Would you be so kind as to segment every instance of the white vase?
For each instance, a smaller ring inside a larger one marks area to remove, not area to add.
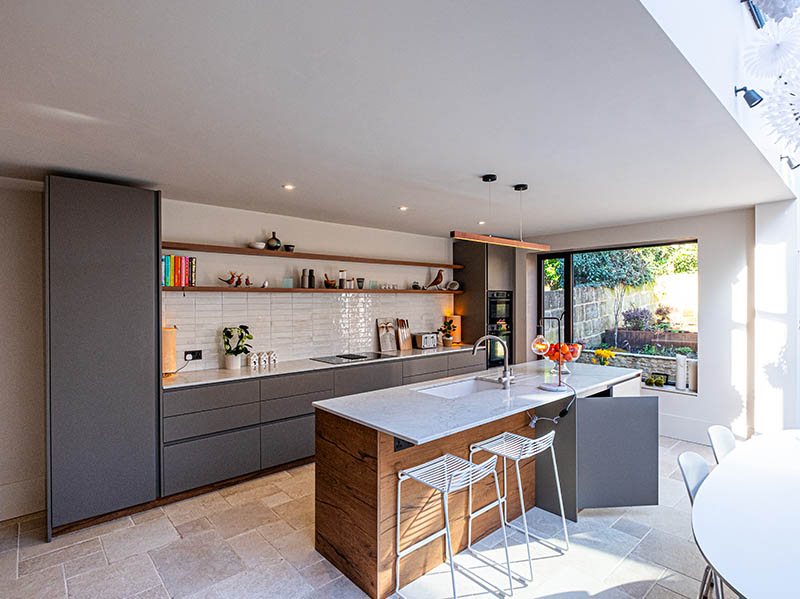
[[[241,360],[240,356],[236,355],[229,355],[225,354],[225,369],[232,370],[239,370],[241,367]]]

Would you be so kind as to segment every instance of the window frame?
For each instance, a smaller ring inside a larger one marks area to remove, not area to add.
[[[537,317],[536,326],[539,326],[541,317],[544,313],[544,271],[543,264],[546,259],[564,259],[564,304],[565,308],[564,329],[565,342],[572,343],[573,339],[574,280],[573,275],[573,256],[577,254],[630,249],[666,246],[693,243],[698,245],[699,253],[699,241],[695,238],[668,240],[654,242],[601,246],[588,249],[547,252],[539,253],[537,257]],[[698,266],[698,278],[699,276],[699,264]]]

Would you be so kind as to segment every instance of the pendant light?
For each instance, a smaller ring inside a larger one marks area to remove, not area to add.
[[[523,241],[522,216],[522,193],[528,189],[528,184],[521,183],[513,186],[514,191],[518,192],[519,206],[519,240],[509,238],[458,231],[451,231],[450,237],[454,239],[476,242],[507,247],[512,247],[541,252],[545,252],[551,250],[549,245]],[[482,180],[490,184],[496,180],[497,176],[493,174],[482,175]],[[491,185],[490,187],[489,201],[490,203],[490,216],[491,214]]]

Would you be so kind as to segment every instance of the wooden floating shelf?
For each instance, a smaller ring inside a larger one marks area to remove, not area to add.
[[[274,293],[337,293],[341,294],[348,293],[393,293],[416,294],[447,294],[451,295],[462,294],[463,290],[426,290],[404,289],[336,289],[314,288],[315,289],[272,287],[267,288],[255,287],[231,287],[201,286],[190,287],[170,286],[164,286],[161,291],[176,292],[249,292]]]
[[[178,242],[162,241],[162,249],[169,250],[259,256],[296,259],[377,264],[421,267],[447,269],[462,269],[464,265],[402,260],[398,260],[364,257],[335,255],[316,253],[293,252],[265,250],[236,247]]]

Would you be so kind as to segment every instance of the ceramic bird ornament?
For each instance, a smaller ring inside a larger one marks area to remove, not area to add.
[[[425,289],[429,289],[437,287],[442,281],[443,279],[443,270],[439,270],[438,273],[433,280],[433,281],[426,286]]]
[[[229,271],[230,276],[228,279],[224,279],[220,277],[218,277],[219,280],[229,285],[233,285],[235,283],[236,279],[237,276],[235,272],[231,271]]]

